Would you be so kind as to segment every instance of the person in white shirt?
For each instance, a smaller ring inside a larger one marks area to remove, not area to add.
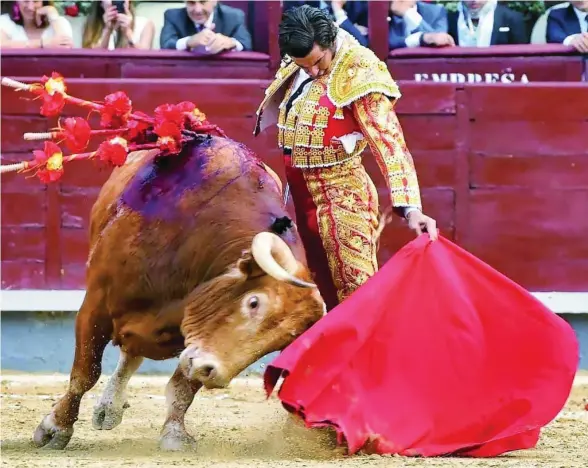
[[[50,1],[19,0],[12,3],[11,13],[0,16],[0,48],[71,48],[73,44],[73,34],[71,25],[65,18],[60,15]]]
[[[134,15],[134,2],[127,0],[116,2],[109,0],[101,0],[93,3],[84,26],[82,44],[83,48],[99,48],[112,50],[118,48],[130,48],[151,49],[156,27],[151,19]]]
[[[558,43],[573,47],[581,53],[588,53],[588,0],[572,0],[567,8],[560,8],[551,10],[548,15],[546,37],[548,43]]]
[[[208,54],[215,54],[225,51],[240,51],[252,49],[252,38],[245,24],[245,15],[242,10],[224,5],[214,0],[205,0],[203,1],[186,1],[186,7],[166,10],[164,16],[164,23],[160,37],[160,49],[188,50]]]
[[[530,40],[530,35],[523,16],[520,12],[512,10],[497,0],[461,0],[458,5],[458,11],[449,13],[448,18],[449,33],[460,47],[488,47],[492,45],[527,44]]]

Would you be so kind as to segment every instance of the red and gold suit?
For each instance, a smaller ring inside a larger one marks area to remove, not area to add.
[[[370,50],[360,45],[344,31],[339,31],[336,51],[330,69],[325,75],[308,82],[302,89],[293,90],[300,67],[290,61],[283,62],[258,109],[255,135],[278,120],[278,145],[284,150],[287,178],[296,211],[297,226],[306,249],[309,268],[316,274],[316,281],[329,309],[346,298],[377,271],[377,243],[375,237],[378,226],[378,194],[362,163],[362,154],[368,143],[387,182],[393,206],[397,208],[421,206],[418,182],[412,158],[406,146],[400,125],[393,109],[400,93],[385,64]],[[355,135],[355,144],[343,144],[348,135]]]

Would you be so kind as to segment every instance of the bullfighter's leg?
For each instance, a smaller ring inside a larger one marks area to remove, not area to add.
[[[184,419],[187,411],[193,401],[195,395],[202,385],[188,381],[179,366],[178,366],[166,387],[166,395],[167,417],[162,429],[160,440],[160,448],[164,450],[175,451],[193,447],[196,443],[194,438],[186,432]]]
[[[112,322],[101,305],[101,298],[97,298],[89,292],[86,296],[76,319],[75,330],[76,340],[74,360],[66,393],[53,407],[52,411],[45,417],[37,428],[33,436],[33,440],[36,445],[54,449],[62,449],[66,447],[73,434],[73,425],[78,419],[80,404],[83,395],[95,385],[101,374],[101,363],[105,347],[111,338],[112,328]]]
[[[317,208],[316,213],[319,232],[327,258],[333,282],[337,290],[338,299],[341,303],[378,271],[376,234],[378,226],[378,195],[375,187],[359,159],[353,159],[342,164],[333,167],[313,169],[303,171],[308,189]]]
[[[102,396],[94,409],[93,418],[93,428],[100,430],[110,430],[117,426],[122,422],[123,412],[129,406],[126,400],[126,388],[131,377],[137,370],[143,361],[143,357],[132,356],[121,350],[119,360],[116,368],[113,374],[109,380]]]

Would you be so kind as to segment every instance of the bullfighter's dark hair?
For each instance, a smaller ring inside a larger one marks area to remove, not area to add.
[[[316,44],[323,49],[330,49],[334,46],[338,28],[328,14],[322,10],[308,5],[304,5],[289,10],[285,12],[279,27],[279,46],[282,57],[286,55],[297,58],[302,58],[307,56]]]

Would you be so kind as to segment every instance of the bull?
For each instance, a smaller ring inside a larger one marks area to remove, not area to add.
[[[186,144],[179,155],[164,157],[153,151],[131,153],[125,165],[115,169],[101,190],[90,213],[90,245],[86,275],[86,294],[75,322],[75,354],[67,391],[40,424],[32,437],[36,445],[63,450],[71,439],[83,395],[93,387],[100,377],[103,352],[109,341],[121,348],[118,364],[94,410],[93,427],[107,431],[119,425],[126,405],[125,387],[143,359],[164,360],[179,356],[179,363],[166,387],[167,416],[161,432],[160,447],[171,451],[194,444],[194,438],[185,430],[184,417],[199,388],[224,388],[237,375],[264,355],[284,348],[325,314],[325,304],[311,278],[301,240],[282,203],[280,179],[245,146],[227,138],[203,135]]]

